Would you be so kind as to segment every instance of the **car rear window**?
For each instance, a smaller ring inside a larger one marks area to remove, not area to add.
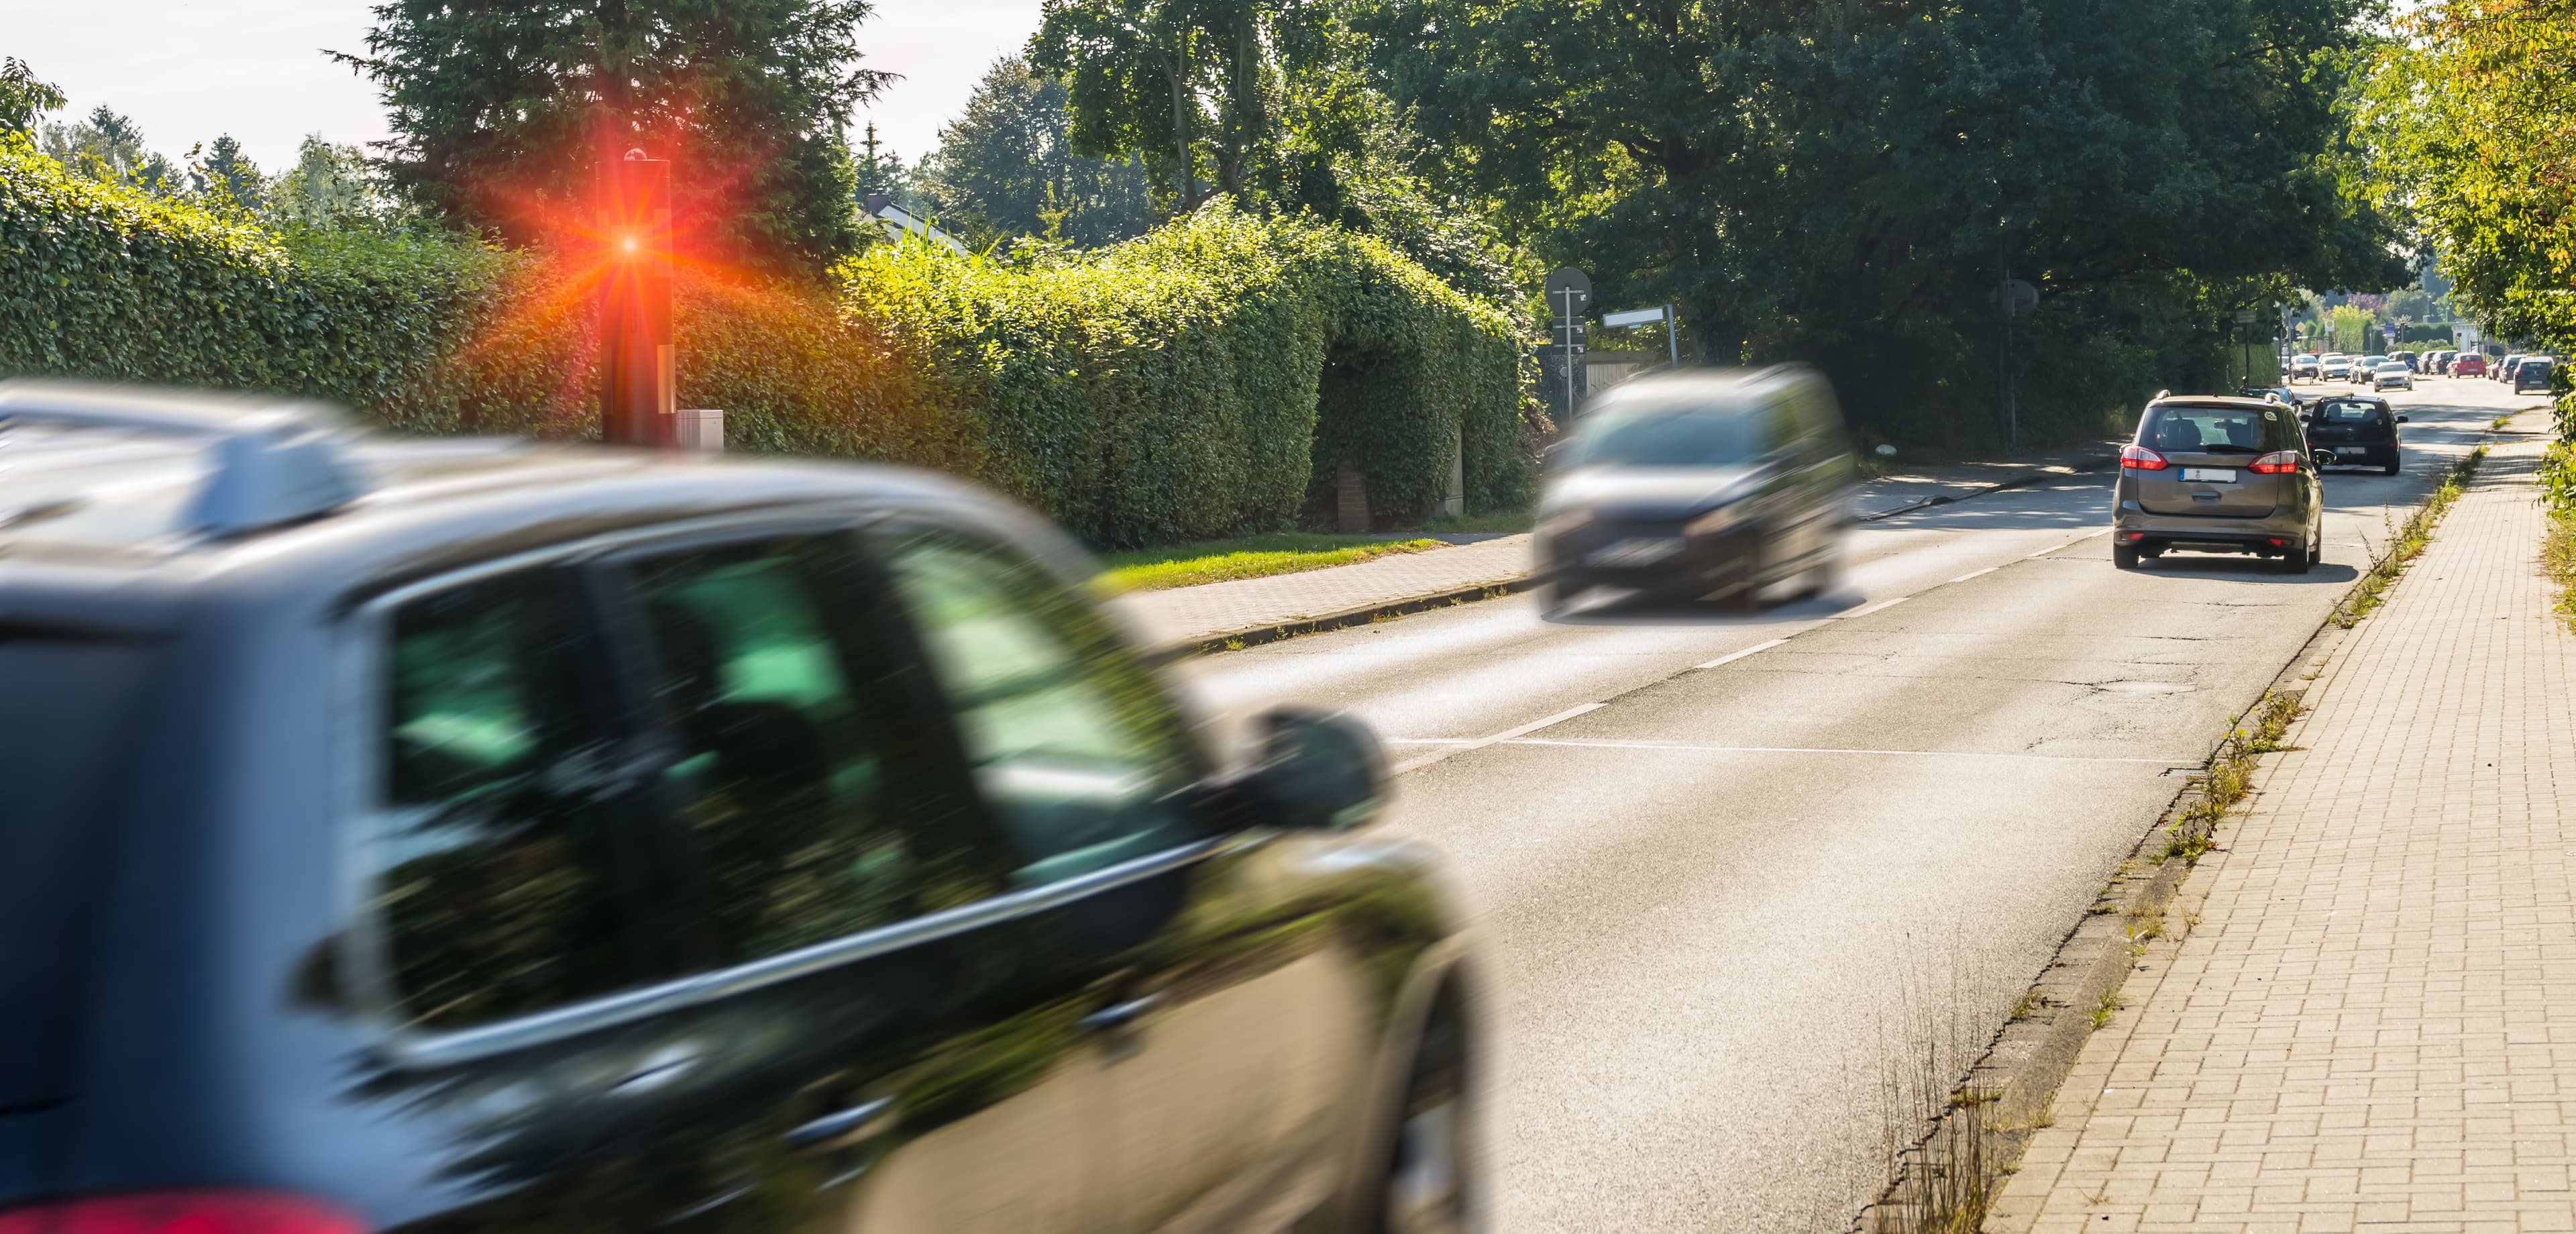
[[[2382,413],[2381,405],[2361,400],[2327,400],[2319,406],[2319,419],[2325,422],[2349,424],[2375,422]]]
[[[2283,447],[2279,411],[2183,405],[2152,408],[2141,431],[2141,443],[2157,450],[2185,453],[2258,453]]]
[[[154,669],[155,649],[148,644],[59,633],[13,632],[0,626],[0,780],[8,804],[0,813],[0,1010],[0,1109],[61,1097],[63,1051],[70,1045],[88,932],[83,910],[90,905],[118,805],[116,789],[134,765],[134,739]]]

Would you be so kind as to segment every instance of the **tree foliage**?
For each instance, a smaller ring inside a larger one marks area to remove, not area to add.
[[[1525,244],[1595,270],[1603,303],[1680,303],[1701,356],[1719,363],[1802,357],[1826,366],[1862,418],[1892,432],[1936,435],[1991,425],[2002,322],[1987,294],[2005,270],[2039,285],[2043,307],[2013,327],[2028,407],[2092,419],[2216,348],[2233,310],[2287,297],[2290,285],[2390,285],[2403,275],[2385,253],[2386,226],[2347,198],[2338,98],[2358,47],[2359,0],[1898,0],[1866,6],[1694,0],[1351,0],[1373,78],[1419,131],[1436,180],[1484,198]]]
[[[0,132],[34,133],[41,115],[66,106],[67,100],[57,86],[37,78],[29,65],[14,56],[0,61]]]
[[[1100,158],[1083,155],[1074,148],[1068,90],[1061,82],[1033,75],[1022,58],[1005,56],[990,67],[961,115],[942,128],[939,147],[923,161],[915,191],[943,225],[984,243],[1016,236],[1042,236],[1087,248],[1141,236],[1155,221],[1142,157]]]
[[[859,241],[851,199],[858,187],[844,133],[858,104],[875,95],[887,75],[861,66],[854,33],[871,11],[869,0],[386,0],[376,6],[366,54],[341,56],[382,87],[395,134],[384,156],[395,188],[441,215],[520,243],[590,225],[594,167],[632,147],[672,161],[676,218],[683,248],[732,259],[817,269]]]
[[[2424,250],[2437,256],[2454,304],[2505,337],[2527,339],[2560,349],[2576,348],[2576,4],[2565,0],[2439,0],[2410,12],[2376,63],[2361,115],[2373,151],[2371,189],[2383,206],[2410,219]]]

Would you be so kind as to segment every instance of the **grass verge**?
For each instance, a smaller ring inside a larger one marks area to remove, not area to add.
[[[2360,578],[2337,606],[2330,619],[2339,628],[2350,629],[2382,602],[2386,591],[2409,563],[2423,551],[2437,522],[2462,493],[2488,450],[2483,442],[2466,457],[2454,464],[2435,491],[2398,527],[2391,549]]]
[[[2285,749],[2279,742],[2301,707],[2295,697],[2268,692],[2256,705],[2232,725],[2195,782],[2201,796],[2179,812],[2168,828],[2169,843],[2157,862],[2178,857],[2194,863],[2210,849],[2215,823],[2248,794],[2260,755]]]
[[[1289,532],[1185,544],[1110,554],[1100,584],[1112,592],[1151,590],[1290,573],[1349,564],[1385,556],[1447,547],[1442,542],[1425,538],[1390,540],[1368,536]]]

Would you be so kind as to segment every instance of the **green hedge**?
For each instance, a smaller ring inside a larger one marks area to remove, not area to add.
[[[1324,498],[1339,459],[1352,458],[1368,477],[1372,504],[1381,517],[1408,521],[1430,512],[1447,490],[1453,450],[1463,442],[1468,502],[1476,509],[1516,506],[1529,498],[1532,459],[1525,426],[1536,414],[1509,319],[1458,294],[1376,240],[1301,222],[1254,219],[1217,204],[1128,243],[1077,258],[1018,263],[957,255],[923,242],[885,246],[844,264],[838,273],[855,312],[888,322],[905,345],[926,359],[945,392],[979,418],[988,479],[1040,506],[1094,544],[1148,544],[1281,527]]]
[[[1026,265],[960,257],[928,244],[887,245],[843,265],[831,288],[684,267],[676,292],[681,406],[724,407],[733,449],[893,460],[966,474],[1025,498],[1095,545],[1145,544],[1283,527],[1319,496],[1341,456],[1361,461],[1378,512],[1400,520],[1426,514],[1446,490],[1453,441],[1463,441],[1468,501],[1481,510],[1525,502],[1532,470],[1522,361],[1507,318],[1464,298],[1376,241],[1306,224],[1260,221],[1217,207],[1115,249]],[[19,135],[0,134],[0,371],[278,391],[340,401],[399,431],[595,436],[594,271],[577,262],[439,235],[273,232],[187,204],[69,175]]]

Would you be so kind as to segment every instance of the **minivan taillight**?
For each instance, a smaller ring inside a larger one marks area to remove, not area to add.
[[[2292,451],[2276,451],[2257,457],[2248,467],[2257,474],[2280,474],[2294,472],[2298,469],[2299,455]]]
[[[2170,464],[2163,456],[2151,449],[2133,444],[2123,448],[2120,457],[2121,466],[2125,469],[2150,470],[2166,469]]]
[[[270,1191],[205,1189],[160,1191],[83,1197],[0,1210],[0,1234],[365,1234],[362,1221],[332,1205],[303,1196]]]

